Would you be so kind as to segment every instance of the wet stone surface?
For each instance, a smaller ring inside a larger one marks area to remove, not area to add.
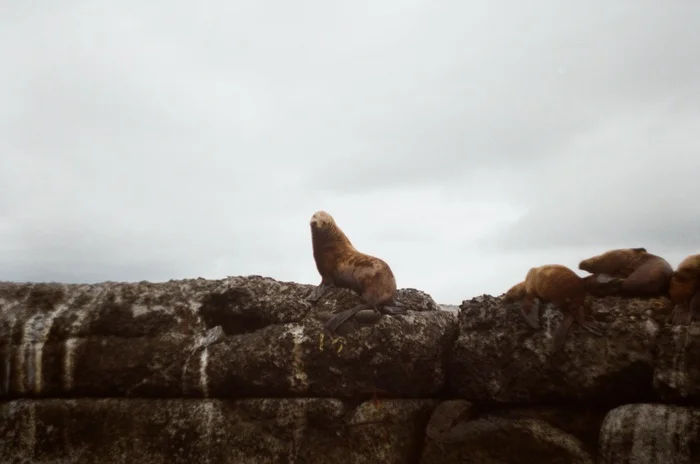
[[[423,430],[435,403],[429,400],[396,400],[349,405],[335,399],[263,399],[228,401],[224,400],[199,400],[77,399],[71,400],[51,399],[42,401],[22,400],[0,403],[0,458],[3,462],[68,464],[137,462],[142,464],[159,463],[303,463],[407,463],[419,451]]]
[[[414,289],[400,289],[398,300],[409,312],[397,317],[372,315],[367,325],[367,310],[348,322],[337,340],[322,332],[323,312],[342,311],[359,303],[359,296],[345,289],[332,289],[315,305],[305,299],[315,287],[256,276],[215,280],[193,279],[157,283],[105,283],[86,285],[0,283],[0,397],[122,396],[127,397],[182,397],[315,396],[362,397],[378,393],[407,397],[430,396],[444,387],[450,342],[456,337],[456,316],[440,310],[428,294]]]
[[[459,314],[459,335],[453,350],[450,363],[450,390],[453,395],[473,401],[523,403],[570,403],[578,401],[613,404],[654,399],[653,378],[657,336],[670,302],[665,298],[643,299],[627,299],[619,297],[590,298],[594,318],[605,326],[606,334],[598,338],[573,324],[561,351],[553,351],[552,334],[564,316],[550,304],[541,304],[541,329],[535,331],[525,324],[518,312],[517,303],[505,303],[502,298],[488,295],[465,301]]]

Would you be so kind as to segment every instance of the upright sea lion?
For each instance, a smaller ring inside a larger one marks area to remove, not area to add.
[[[627,296],[657,296],[666,292],[674,269],[664,258],[650,253],[644,248],[633,248],[614,249],[581,261],[578,268],[600,277],[618,279],[620,293]]]
[[[678,265],[671,278],[668,292],[674,307],[671,318],[674,325],[689,325],[694,314],[700,314],[700,254],[695,254],[687,257]]]
[[[331,215],[324,211],[317,211],[312,216],[310,222],[314,260],[322,281],[307,298],[310,302],[317,302],[330,287],[347,288],[359,294],[365,303],[337,314],[330,318],[324,325],[329,331],[334,331],[349,318],[363,309],[372,309],[383,314],[393,315],[406,313],[405,309],[394,304],[397,288],[393,272],[385,261],[358,251],[339,227]]]
[[[603,335],[602,329],[594,322],[585,321],[585,307],[586,290],[584,280],[567,267],[559,264],[549,264],[531,268],[527,273],[524,281],[513,286],[505,293],[505,301],[524,300],[520,308],[521,315],[532,328],[539,329],[539,305],[541,301],[552,302],[565,316],[553,335],[555,349],[560,349],[571,325],[575,321],[583,328],[593,334],[599,336]],[[537,305],[533,305],[535,299],[540,300]]]

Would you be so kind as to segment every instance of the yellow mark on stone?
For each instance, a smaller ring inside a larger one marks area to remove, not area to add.
[[[340,353],[340,351],[342,351],[344,345],[342,344],[343,340],[340,338],[336,338],[330,343],[333,345],[334,345],[340,341],[339,346],[336,351],[338,352],[336,353]]]
[[[320,333],[319,342],[319,350],[322,351],[323,351],[324,337],[325,339],[324,333],[322,332]]]

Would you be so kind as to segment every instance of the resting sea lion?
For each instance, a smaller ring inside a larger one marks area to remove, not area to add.
[[[646,248],[632,248],[614,249],[581,261],[578,268],[597,276],[616,279],[619,286],[619,293],[628,296],[657,296],[666,292],[673,272],[671,265],[662,257],[649,253]]]
[[[593,334],[599,336],[603,335],[602,329],[594,322],[585,321],[585,306],[586,290],[584,280],[567,267],[559,264],[549,264],[531,268],[527,273],[524,281],[513,286],[505,293],[505,301],[524,300],[520,308],[520,312],[527,324],[536,329],[540,328],[539,321],[539,300],[537,306],[533,304],[535,299],[553,303],[565,316],[553,335],[555,349],[560,349],[571,325],[575,321],[583,328]]]
[[[671,318],[674,325],[689,325],[694,315],[700,313],[700,254],[695,254],[687,257],[678,265],[670,280],[669,291],[669,295],[674,307]]]
[[[329,288],[333,286],[353,290],[366,302],[337,314],[323,324],[329,331],[334,331],[348,319],[363,309],[373,309],[383,314],[395,315],[403,314],[407,311],[394,303],[397,289],[395,278],[388,264],[381,259],[359,252],[336,223],[332,216],[324,211],[316,211],[310,221],[314,261],[323,280],[306,299],[313,302],[318,301]]]

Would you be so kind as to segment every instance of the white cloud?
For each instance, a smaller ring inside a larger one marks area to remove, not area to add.
[[[696,212],[699,141],[700,63],[692,52],[700,41],[699,6],[690,2],[580,3],[545,1],[472,4],[458,1],[400,2],[265,1],[261,2],[184,1],[105,4],[77,0],[45,5],[18,3],[3,8],[0,18],[0,57],[7,72],[0,74],[0,279],[86,281],[151,279],[252,274],[311,283],[319,281],[311,255],[308,221],[314,210],[327,209],[360,249],[388,260],[400,285],[422,288],[443,303],[455,303],[479,293],[500,293],[533,264],[556,261],[575,266],[582,257],[616,246],[648,246],[676,263],[683,255],[697,252],[700,217]]]

